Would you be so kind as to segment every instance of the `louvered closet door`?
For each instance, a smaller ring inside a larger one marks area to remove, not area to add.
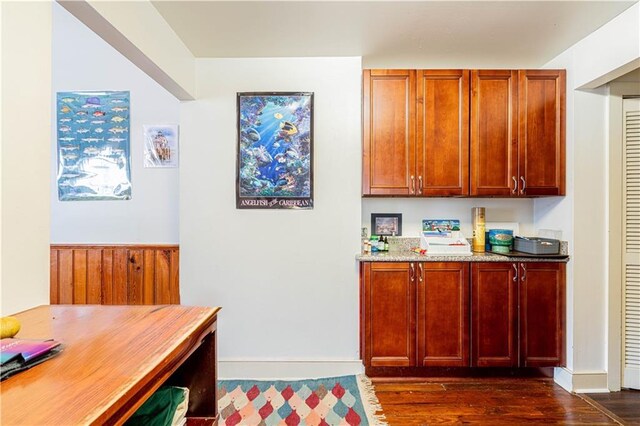
[[[640,389],[640,99],[625,99],[623,104],[624,136],[623,162],[624,166],[623,246],[624,258],[623,268],[624,284],[624,312],[623,353],[624,367],[623,387]]]

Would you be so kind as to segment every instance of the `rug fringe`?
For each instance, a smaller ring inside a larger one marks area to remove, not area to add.
[[[382,412],[382,407],[375,393],[374,387],[370,379],[364,374],[356,375],[358,386],[369,425],[374,426],[388,426],[385,415]],[[380,412],[380,414],[376,413]]]

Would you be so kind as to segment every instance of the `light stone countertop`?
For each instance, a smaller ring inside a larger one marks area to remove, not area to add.
[[[422,255],[409,251],[401,251],[397,252],[381,252],[369,254],[360,254],[356,255],[356,260],[362,262],[457,262],[566,262],[570,261],[568,257],[564,258],[524,257],[511,257],[490,253],[474,253],[470,256],[446,255]]]
[[[411,251],[411,247],[419,246],[419,238],[411,237],[395,237],[390,239],[390,250],[387,252],[380,252],[369,254],[356,254],[356,260],[360,262],[563,262],[565,263],[569,261],[569,257],[562,258],[554,257],[511,257],[487,252],[485,253],[474,253],[470,256],[450,255],[421,255]],[[568,243],[561,240],[560,247],[560,254],[568,255]]]

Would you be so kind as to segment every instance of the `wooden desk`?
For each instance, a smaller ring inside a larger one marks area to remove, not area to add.
[[[217,376],[216,353],[216,315],[220,308],[212,308],[177,306],[135,306],[58,305],[39,307],[16,314],[22,324],[22,329],[16,337],[41,339],[53,338],[63,343],[65,349],[58,356],[0,383],[0,424],[42,425],[121,424],[163,383],[190,387],[189,416],[209,418],[208,424],[214,423],[217,415],[216,380]]]

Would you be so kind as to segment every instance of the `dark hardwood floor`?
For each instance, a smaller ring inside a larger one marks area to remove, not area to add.
[[[593,425],[618,423],[582,399],[567,392],[548,378],[430,378],[406,379],[374,378],[373,381],[377,395],[390,426],[405,426],[428,425],[442,423],[474,423],[492,425],[513,425],[529,423],[562,424],[584,424]]]
[[[640,425],[640,390],[624,390],[620,392],[589,394],[583,395],[586,399],[598,408],[604,411],[615,419],[626,425]]]

